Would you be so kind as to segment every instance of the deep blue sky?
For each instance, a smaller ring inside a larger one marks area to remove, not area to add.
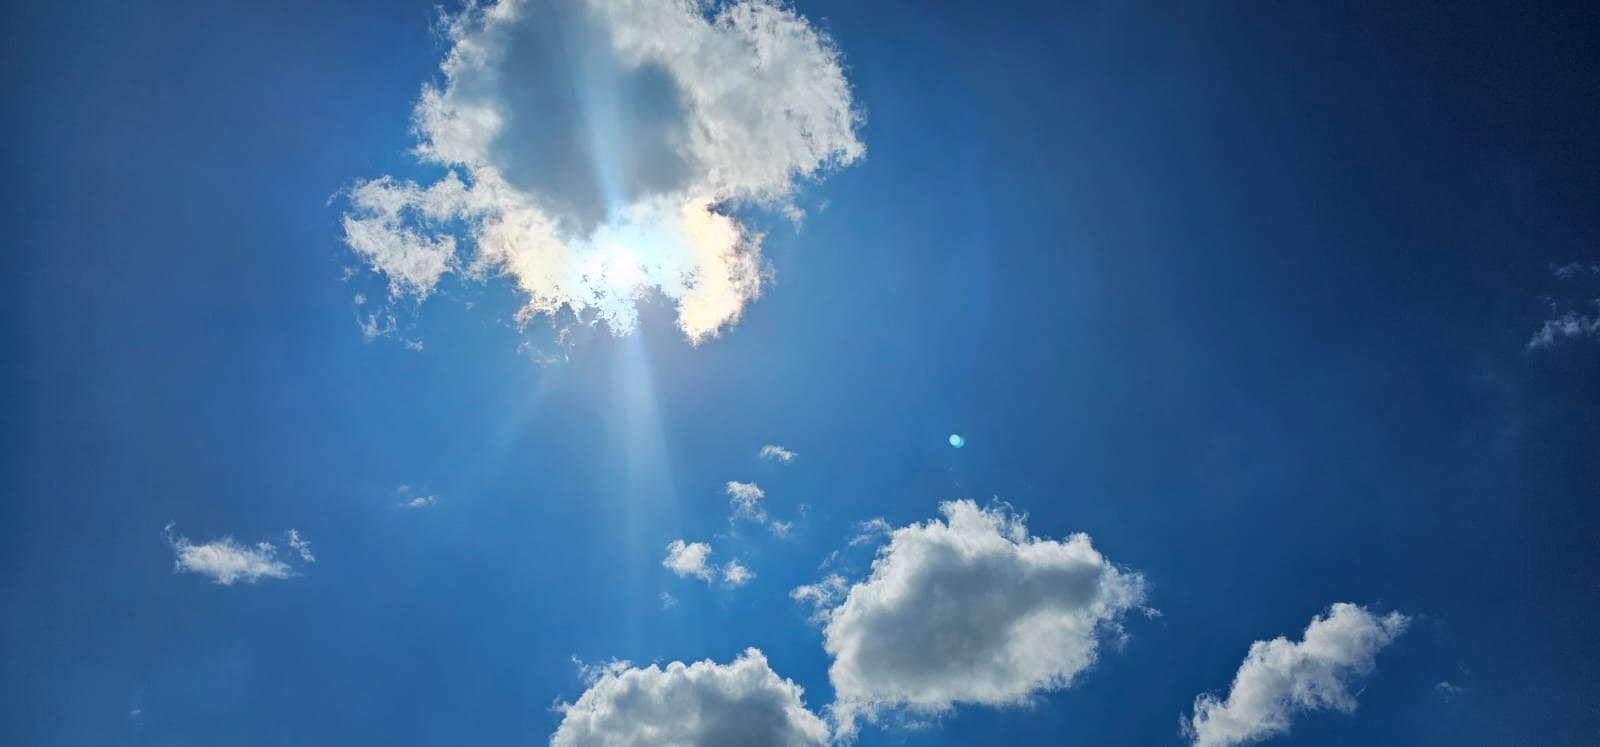
[[[815,210],[799,233],[774,222],[766,243],[778,280],[724,336],[692,349],[653,305],[633,338],[589,335],[564,364],[535,366],[502,319],[516,302],[504,284],[457,284],[415,321],[426,350],[361,339],[333,195],[358,177],[411,172],[409,113],[442,52],[430,3],[10,3],[4,11],[4,323],[0,658],[0,744],[540,744],[559,722],[550,704],[584,690],[571,661],[727,659],[755,645],[819,707],[832,699],[820,634],[785,595],[872,515],[899,525],[935,516],[939,500],[1000,497],[1047,537],[1087,531],[1107,557],[1145,573],[1159,618],[1130,620],[1128,646],[1031,709],[962,708],[931,731],[867,730],[861,744],[1179,744],[1178,717],[1200,692],[1225,688],[1251,641],[1298,633],[1329,602],[1352,601],[1415,615],[1413,629],[1382,654],[1353,717],[1319,712],[1296,720],[1292,744],[1581,744],[1600,741],[1600,339],[1525,351],[1557,286],[1551,266],[1600,258],[1600,11],[1585,2],[1471,9],[1459,3],[1048,3],[1033,5],[796,2],[845,52],[869,155],[805,192]],[[670,576],[658,564],[666,542],[727,531],[724,480],[759,481],[777,515],[813,507],[787,543],[723,540],[760,578],[731,593]],[[160,528],[171,519],[189,537],[272,538],[292,526],[314,542],[319,562],[298,578],[225,588],[175,573]],[[396,510],[399,484],[440,496],[428,511]],[[769,441],[802,455],[787,467],[754,459]],[[1451,701],[1434,690],[1443,679],[1465,689]]]

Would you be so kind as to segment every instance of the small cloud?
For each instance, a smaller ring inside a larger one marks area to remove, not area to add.
[[[309,541],[303,539],[295,528],[287,531],[288,543],[293,550],[300,556],[303,562],[308,563],[314,563],[316,559],[311,551]]]
[[[437,496],[431,495],[425,496],[416,496],[397,505],[407,510],[414,510],[428,507],[434,505],[437,501]]]
[[[277,548],[270,542],[259,542],[252,546],[240,544],[228,536],[202,544],[195,544],[187,538],[174,535],[175,522],[170,522],[164,527],[163,535],[176,554],[174,573],[194,573],[206,576],[219,585],[230,586],[237,582],[254,583],[262,578],[285,579],[295,575],[294,569],[276,557]]]
[[[142,715],[143,711],[140,709],[136,708],[129,711],[129,716],[132,718],[137,718]]]
[[[780,445],[772,444],[768,444],[763,446],[758,453],[758,458],[765,460],[788,464],[797,457],[796,453]]]
[[[709,582],[714,578],[714,570],[707,562],[712,550],[709,544],[701,542],[686,542],[681,539],[675,539],[667,547],[667,557],[661,562],[664,567],[681,577],[694,577]]]
[[[767,520],[767,514],[759,502],[765,497],[765,493],[757,484],[735,481],[727,481],[725,491],[729,498],[734,510],[732,519],[745,519],[764,524]]]
[[[1375,668],[1375,655],[1403,633],[1411,619],[1395,611],[1381,617],[1356,604],[1338,603],[1331,606],[1326,615],[1315,616],[1298,642],[1282,637],[1252,644],[1225,700],[1209,692],[1196,698],[1193,717],[1182,722],[1183,732],[1193,747],[1231,747],[1287,734],[1294,716],[1302,712],[1330,709],[1353,714],[1358,704],[1350,688]]]
[[[857,534],[849,540],[848,545],[857,546],[874,542],[880,537],[887,536],[892,532],[892,528],[883,517],[877,517],[857,523]]]
[[[1453,702],[1456,697],[1465,692],[1465,688],[1447,681],[1440,681],[1434,687],[1435,690],[1444,701],[1449,702]]]
[[[843,576],[835,573],[814,584],[803,585],[791,590],[790,597],[798,603],[810,605],[812,609],[811,621],[818,623],[826,622],[833,607],[843,600],[848,590],[848,584]]]
[[[739,587],[756,577],[754,573],[734,559],[725,564],[722,569],[722,580],[731,587]]]
[[[1544,321],[1540,328],[1526,344],[1526,349],[1531,351],[1551,348],[1565,340],[1576,338],[1600,338],[1600,297],[1568,294],[1561,300],[1549,299],[1549,310],[1552,316]],[[1590,262],[1576,262],[1552,268],[1553,275],[1560,281],[1600,279],[1600,263]],[[1594,307],[1594,312],[1590,314],[1589,307]]]
[[[664,590],[658,595],[663,609],[671,609],[677,606],[680,600]]]
[[[773,520],[767,525],[772,534],[780,538],[787,538],[793,527],[793,522]]]

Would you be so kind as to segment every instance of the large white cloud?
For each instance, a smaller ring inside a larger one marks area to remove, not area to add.
[[[504,0],[470,7],[452,20],[441,85],[426,86],[414,114],[420,160],[450,170],[429,186],[386,176],[358,183],[350,191],[344,228],[346,245],[389,282],[391,298],[425,299],[449,273],[508,276],[527,297],[523,317],[569,311],[623,333],[635,327],[638,299],[658,292],[677,306],[679,328],[695,343],[737,321],[747,304],[760,294],[765,273],[759,236],[731,215],[741,205],[769,206],[793,214],[796,184],[859,158],[865,152],[855,133],[859,120],[837,51],[829,39],[778,0],[745,0],[715,4],[689,0]],[[457,251],[457,234],[471,240],[470,258]]]
[[[858,716],[873,719],[886,710],[900,710],[916,716],[940,714],[961,703],[1001,706],[1026,703],[1037,694],[1066,687],[1095,661],[1104,639],[1121,634],[1120,619],[1143,603],[1146,588],[1141,575],[1118,568],[1095,550],[1083,533],[1058,541],[1030,536],[1022,518],[1002,508],[985,509],[968,500],[942,504],[944,519],[895,529],[873,564],[870,577],[848,589],[839,605],[823,612],[826,651],[834,658],[829,674],[838,698],[832,707],[842,737],[853,735]],[[830,580],[791,593],[798,600],[824,604],[839,597],[839,582]]]
[[[1396,611],[1380,617],[1353,603],[1335,603],[1326,615],[1314,617],[1298,643],[1283,638],[1254,642],[1236,675],[1226,701],[1208,693],[1196,698],[1193,716],[1184,723],[1184,733],[1195,747],[1226,747],[1258,741],[1289,732],[1292,717],[1298,712],[1327,709],[1353,714],[1358,704],[1349,687],[1374,669],[1376,654],[1404,631],[1410,619]]]
[[[564,718],[551,739],[552,747],[698,747],[704,745],[741,745],[783,747],[828,744],[829,732],[825,722],[806,708],[801,687],[773,672],[761,651],[751,648],[726,666],[708,660],[687,664],[675,661],[665,667],[634,668],[623,661],[593,673],[589,687],[575,703],[559,706]]]
[[[284,579],[295,575],[295,569],[277,557],[277,547],[269,542],[259,542],[253,545],[240,544],[230,537],[225,537],[202,544],[196,544],[187,538],[174,535],[174,523],[169,522],[162,532],[175,553],[174,572],[187,572],[207,576],[219,585],[230,586],[237,582],[254,583],[261,579]],[[290,546],[307,562],[314,562],[308,542],[302,539],[296,530],[289,530]]]

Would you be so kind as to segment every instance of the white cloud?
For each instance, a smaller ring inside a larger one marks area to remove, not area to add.
[[[526,297],[521,319],[568,310],[584,319],[602,321],[620,335],[634,329],[639,298],[658,292],[677,307],[679,329],[696,343],[734,324],[759,293],[766,275],[759,235],[730,214],[739,205],[791,209],[797,184],[859,159],[865,150],[855,136],[859,121],[838,52],[830,40],[779,0],[737,0],[727,3],[600,0],[548,5],[516,0],[469,5],[449,26],[451,49],[442,64],[443,84],[425,86],[414,113],[420,161],[451,170],[429,186],[385,176],[353,185],[343,223],[346,243],[370,268],[387,277],[391,299],[426,299],[446,275],[507,276]],[[458,254],[457,234],[472,247],[469,260]]]
[[[240,581],[252,584],[263,578],[285,579],[295,575],[294,569],[276,557],[277,548],[269,542],[260,542],[252,546],[239,544],[230,537],[224,537],[205,544],[194,544],[188,538],[176,536],[173,532],[176,523],[169,522],[162,532],[176,554],[174,572],[190,572],[210,577],[217,584],[228,586]]]
[[[1448,702],[1453,701],[1456,697],[1465,692],[1465,688],[1448,681],[1439,681],[1434,687],[1435,691],[1439,694],[1442,699]]]
[[[671,609],[679,604],[679,600],[670,593],[664,591],[659,594],[659,598],[663,609]]]
[[[763,446],[758,453],[758,457],[765,460],[776,461],[785,464],[789,463],[797,457],[796,453],[780,445],[770,444]]]
[[[664,567],[681,577],[693,576],[709,582],[713,579],[715,571],[707,562],[712,550],[709,544],[700,542],[686,543],[683,539],[672,540],[667,547],[667,557],[661,562]]]
[[[428,507],[436,504],[438,496],[428,495],[426,496],[417,496],[399,504],[403,508],[410,510],[414,510]]]
[[[764,524],[767,520],[767,514],[759,502],[765,497],[765,493],[757,484],[735,481],[727,481],[725,491],[729,498],[734,511],[733,518],[738,519],[746,519]]]
[[[849,540],[849,546],[857,546],[874,542],[880,537],[888,535],[892,532],[892,528],[884,518],[876,517],[857,523],[857,534]]]
[[[839,605],[823,612],[825,648],[834,659],[829,674],[838,698],[832,707],[842,737],[855,732],[857,716],[875,720],[886,709],[917,717],[941,714],[962,703],[1001,706],[1027,703],[1038,693],[1064,688],[1095,662],[1103,638],[1121,635],[1120,619],[1141,605],[1145,594],[1142,576],[1114,566],[1096,551],[1083,533],[1058,541],[1029,536],[1024,520],[1001,507],[982,509],[969,500],[941,504],[945,518],[896,529],[874,563],[870,577],[850,588]],[[821,585],[790,593],[798,599],[832,599],[840,582],[825,580]]]
[[[295,528],[287,531],[288,543],[293,550],[299,555],[303,562],[308,563],[314,563],[316,559],[311,550],[309,541],[303,539]]]
[[[790,597],[798,603],[810,605],[812,609],[811,621],[819,623],[826,622],[829,612],[833,606],[843,599],[850,586],[844,577],[835,573],[814,584],[802,585],[791,590]]]
[[[728,585],[734,587],[741,586],[756,577],[754,573],[734,559],[725,564],[722,568],[722,580]]]
[[[1539,329],[1527,343],[1526,347],[1529,351],[1550,348],[1566,339],[1587,337],[1600,338],[1600,298],[1590,297],[1582,300],[1572,295],[1567,295],[1559,300],[1552,298],[1547,299],[1552,317],[1545,320]],[[1559,280],[1570,281],[1582,281],[1600,278],[1600,263],[1590,262],[1574,262],[1567,265],[1552,268],[1553,275]],[[1591,306],[1596,309],[1593,314],[1578,309]]]
[[[1184,733],[1194,747],[1226,747],[1254,742],[1289,733],[1292,718],[1297,712],[1331,709],[1350,714],[1358,707],[1350,686],[1374,669],[1376,654],[1405,630],[1410,619],[1396,612],[1380,617],[1353,603],[1333,604],[1327,615],[1314,617],[1298,643],[1283,638],[1254,642],[1236,675],[1226,701],[1208,693],[1196,698],[1193,717],[1184,723]]]
[[[658,745],[756,745],[786,747],[827,744],[829,735],[825,722],[805,707],[802,688],[772,671],[761,651],[751,648],[726,666],[708,660],[686,664],[674,661],[663,668],[653,665],[639,669],[621,661],[592,673],[588,688],[575,703],[561,705],[562,721],[549,743],[554,747],[642,747]]]
[[[1592,316],[1572,311],[1567,311],[1559,316],[1545,321],[1540,329],[1530,340],[1527,345],[1530,350],[1550,348],[1563,339],[1592,336],[1600,337],[1600,313]],[[1600,300],[1595,303],[1600,306]]]

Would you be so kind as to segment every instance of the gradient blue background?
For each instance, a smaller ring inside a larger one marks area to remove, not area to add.
[[[1600,742],[1600,344],[1588,339],[1529,354],[1555,264],[1600,257],[1600,13],[1593,4],[1123,2],[1015,5],[800,1],[797,8],[836,37],[866,117],[867,159],[806,192],[812,215],[798,235],[774,219],[766,246],[778,280],[725,336],[692,350],[655,306],[634,338],[588,337],[564,365],[534,366],[501,320],[516,300],[504,285],[453,285],[417,317],[424,352],[362,339],[349,298],[373,279],[342,282],[336,191],[357,177],[412,173],[408,111],[442,52],[430,3],[8,3],[3,12],[4,349],[0,500],[0,743],[20,745],[539,744],[560,720],[550,704],[583,691],[571,660],[727,659],[755,645],[819,707],[832,700],[819,635],[785,594],[871,515],[899,524],[932,517],[941,499],[998,497],[1027,512],[1036,534],[1087,532],[1110,558],[1146,573],[1160,617],[1130,622],[1131,640],[1069,689],[1022,710],[962,709],[931,731],[866,731],[868,744],[1172,744],[1196,693],[1226,687],[1251,641],[1299,632],[1329,602],[1352,601],[1416,615],[1412,630],[1381,655],[1355,715],[1302,716],[1285,744],[1587,744]],[[223,588],[173,571],[162,525],[195,538],[273,539],[292,526],[312,541],[320,560],[297,579]],[[673,538],[709,539],[760,574],[739,591],[708,590],[660,569],[662,547]],[[728,479],[758,481],[779,518],[811,505],[789,542],[725,540]],[[441,496],[428,511],[396,510],[400,483]],[[753,458],[770,441],[800,452],[788,467]],[[1451,701],[1433,689],[1443,679],[1466,689]]]

